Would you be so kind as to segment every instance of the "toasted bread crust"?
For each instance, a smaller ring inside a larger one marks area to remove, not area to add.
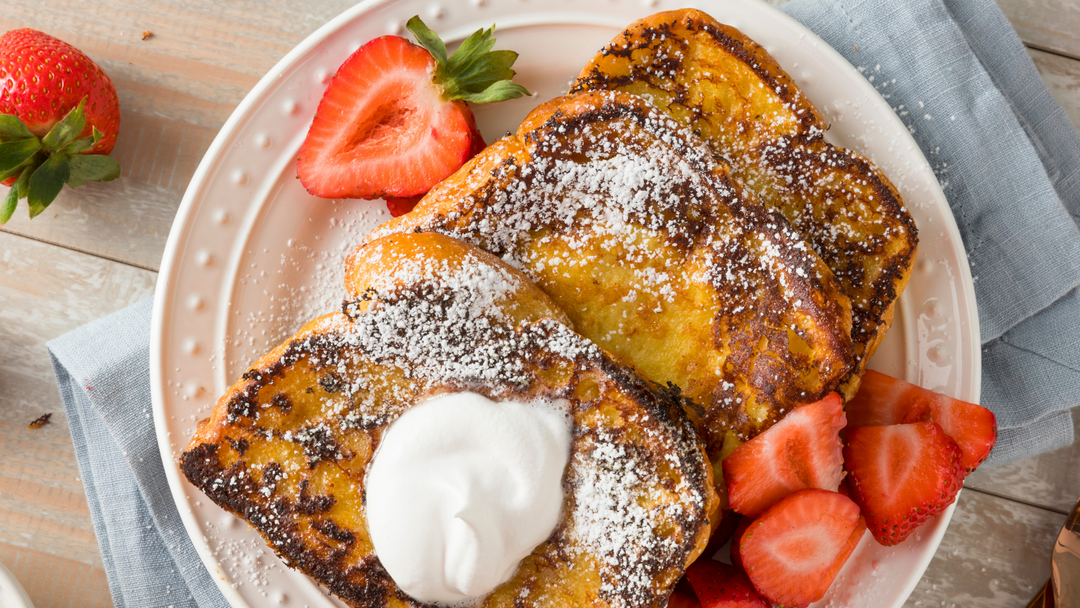
[[[767,207],[779,211],[803,234],[834,273],[852,304],[852,336],[857,364],[844,381],[843,391],[851,397],[862,370],[889,327],[892,307],[913,267],[917,246],[917,230],[896,189],[882,172],[860,154],[824,142],[825,119],[776,61],[762,47],[736,29],[719,23],[699,10],[687,9],[660,13],[631,24],[584,68],[570,91],[617,90],[643,95],[695,132],[732,165],[732,175],[756,193]]]
[[[706,146],[639,97],[625,94],[584,93],[547,102],[527,117],[517,135],[499,140],[427,195],[412,212],[374,229],[369,239],[396,232],[437,231],[465,240],[517,264],[569,315],[580,333],[629,361],[655,381],[677,385],[700,409],[691,411],[713,457],[721,453],[725,441],[754,437],[798,404],[822,398],[837,387],[852,365],[849,303],[823,262],[805,245],[783,217],[767,211],[734,180]],[[625,179],[635,182],[633,189],[610,185]],[[668,278],[652,284],[649,276]]]
[[[494,399],[565,401],[572,420],[572,456],[564,476],[565,512],[553,535],[524,560],[515,575],[482,601],[488,607],[567,606],[661,606],[683,571],[704,549],[710,529],[709,518],[718,506],[709,462],[677,392],[653,385],[561,324],[563,314],[523,276],[488,254],[439,235],[397,235],[353,253],[347,274],[351,289],[360,296],[346,311],[314,319],[292,338],[260,359],[218,402],[210,419],[203,421],[180,461],[185,476],[219,505],[250,522],[285,562],[312,577],[353,607],[424,606],[399,589],[374,554],[364,514],[365,472],[385,429],[405,411],[432,394],[470,390]],[[592,522],[598,512],[618,516],[618,505],[605,504],[590,476],[606,475],[603,453],[621,452],[637,474],[618,493],[646,503],[644,527],[623,539],[625,547],[594,536],[619,532]],[[448,359],[450,352],[485,362],[479,366]],[[490,293],[474,290],[476,279],[490,283]],[[422,341],[430,347],[424,353],[410,347]]]

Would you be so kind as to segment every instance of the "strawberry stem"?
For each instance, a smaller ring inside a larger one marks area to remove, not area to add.
[[[526,88],[512,81],[515,72],[511,67],[518,57],[516,52],[505,50],[492,51],[495,41],[493,36],[494,26],[486,30],[479,29],[467,38],[453,54],[448,57],[445,45],[438,35],[427,27],[417,15],[407,21],[407,28],[415,37],[420,45],[428,51],[436,61],[437,66],[433,81],[443,88],[442,97],[448,101],[459,99],[476,103],[492,103],[531,94]]]

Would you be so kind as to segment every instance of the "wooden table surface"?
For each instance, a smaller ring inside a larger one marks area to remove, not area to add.
[[[125,175],[115,182],[64,191],[46,213],[30,222],[22,206],[0,233],[0,561],[19,578],[38,608],[112,606],[63,410],[44,344],[65,332],[151,295],[169,229],[185,188],[200,159],[229,114],[264,73],[304,37],[352,4],[351,0],[324,0],[314,3],[285,0],[165,0],[4,0],[0,31],[30,26],[71,42],[101,64],[116,85],[122,110],[122,129],[114,154]],[[1011,465],[981,470],[970,477],[944,541],[907,606],[1023,607],[1049,575],[1049,551],[1065,516],[1080,493],[1080,449],[1080,444]],[[1074,125],[1080,126],[1080,0],[997,0],[1021,36],[1050,91],[1065,108]],[[27,423],[49,411],[53,422],[38,430],[28,430]]]

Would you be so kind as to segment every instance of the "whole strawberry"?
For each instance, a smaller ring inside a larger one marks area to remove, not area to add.
[[[20,198],[28,199],[30,218],[37,216],[53,201],[65,184],[76,188],[88,181],[108,181],[120,176],[119,163],[105,155],[113,150],[119,130],[120,114],[115,88],[100,67],[81,52],[63,41],[33,29],[7,31],[0,39],[0,181],[12,186],[0,206],[0,225],[10,219]]]

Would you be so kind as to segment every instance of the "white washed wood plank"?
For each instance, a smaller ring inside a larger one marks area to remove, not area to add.
[[[153,293],[155,273],[8,234],[0,234],[0,407],[0,544],[29,548],[100,568],[101,564],[64,414],[44,343],[78,326],[133,303]],[[51,422],[38,430],[27,429],[28,423],[47,411],[53,414]]]
[[[1080,0],[995,0],[1017,31],[1020,37],[1027,45],[1080,59]]]
[[[0,560],[15,576],[20,582],[36,608],[109,608],[113,606],[104,569],[99,566],[93,566],[70,560],[59,559],[52,555],[31,549],[0,543]]]
[[[979,469],[965,480],[965,486],[1066,513],[1072,508],[1080,494],[1080,442],[1068,447],[1003,466]],[[1073,410],[1075,436],[1080,437],[1080,410]]]
[[[22,27],[33,27],[70,42],[99,62],[117,87],[121,108],[121,130],[114,156],[121,162],[123,176],[112,184],[89,184],[78,190],[63,192],[46,213],[30,222],[23,206],[2,230],[149,269],[157,269],[178,204],[194,170],[222,124],[259,78],[301,39],[353,3],[346,1],[299,3],[276,0],[222,4],[208,1],[144,4],[129,8],[67,0],[8,0],[0,24],[0,31]],[[107,13],[107,18],[86,19],[87,11]],[[152,31],[154,36],[142,41],[141,32]]]
[[[1080,60],[1068,58],[1034,49],[1029,49],[1029,53],[1044,82],[1055,99],[1061,104],[1074,126],[1080,129]]]
[[[1002,499],[975,491],[965,490],[961,495],[958,508],[938,550],[922,579],[906,603],[905,608],[926,608],[932,606],[974,608],[1015,608],[1025,606],[1050,575],[1050,551],[1066,516],[1062,514]]]

